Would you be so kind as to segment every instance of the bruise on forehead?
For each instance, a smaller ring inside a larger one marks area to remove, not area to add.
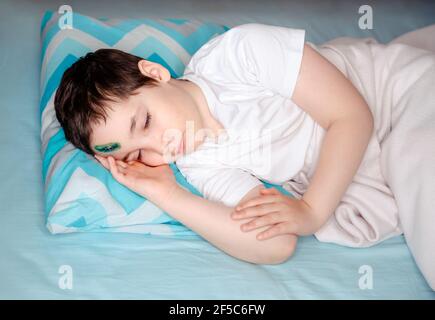
[[[95,145],[94,148],[96,151],[104,153],[109,153],[120,149],[121,147],[120,143],[118,142],[114,142],[110,143],[102,145]]]

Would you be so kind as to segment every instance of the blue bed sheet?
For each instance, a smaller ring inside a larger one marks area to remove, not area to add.
[[[2,150],[0,156],[0,299],[85,299],[89,298],[110,299],[323,299],[343,298],[348,299],[435,299],[435,292],[430,289],[419,271],[402,237],[396,237],[372,248],[354,249],[319,242],[313,237],[301,237],[295,256],[281,265],[255,265],[232,258],[202,239],[159,238],[134,234],[114,234],[100,233],[52,235],[45,228],[44,219],[38,108],[39,95],[40,43],[38,26],[44,10],[57,10],[59,2],[46,0],[37,2],[4,0],[0,4],[0,138]],[[392,9],[387,1],[377,1],[372,5],[374,12],[374,30],[362,30],[358,28],[358,3],[350,1],[266,1],[268,2],[220,0],[218,11],[214,2],[186,0],[182,2],[156,0],[140,2],[126,0],[121,2],[111,1],[103,6],[85,1],[68,1],[73,9],[95,17],[168,18],[199,18],[232,26],[249,22],[256,22],[303,28],[307,30],[307,41],[318,43],[340,36],[374,37],[384,43],[405,32],[435,23],[435,2],[428,1],[397,1]],[[373,273],[373,289],[360,289],[360,281],[368,267]],[[63,270],[72,271],[73,278],[71,290],[60,285]]]

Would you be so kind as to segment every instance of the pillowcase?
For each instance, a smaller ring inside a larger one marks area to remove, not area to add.
[[[116,181],[107,170],[92,157],[66,141],[63,130],[57,120],[54,108],[54,97],[64,71],[77,60],[88,52],[103,48],[116,48],[162,65],[169,70],[173,79],[181,76],[192,55],[204,44],[214,37],[227,31],[230,27],[196,20],[174,19],[97,19],[72,12],[66,21],[64,15],[51,11],[46,11],[41,22],[41,64],[40,93],[41,149],[43,157],[42,174],[44,186],[46,225],[52,234],[89,231],[98,232],[131,232],[149,235],[184,237],[198,237],[197,234],[146,199]],[[175,163],[169,164],[179,185],[198,196],[202,196],[181,174]],[[284,193],[290,194],[280,186],[263,182],[266,187],[275,187]],[[72,22],[71,29],[60,27],[64,21]]]

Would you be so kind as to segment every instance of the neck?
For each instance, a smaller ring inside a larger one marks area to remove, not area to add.
[[[177,79],[178,83],[182,89],[184,89],[186,93],[190,95],[193,100],[194,101],[198,111],[201,116],[204,126],[204,128],[211,129],[217,137],[224,129],[223,125],[216,119],[212,115],[205,96],[200,87],[194,83],[186,79]]]

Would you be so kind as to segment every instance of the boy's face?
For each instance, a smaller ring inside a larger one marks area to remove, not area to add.
[[[174,161],[184,153],[192,152],[200,143],[190,141],[187,149],[186,128],[194,124],[195,131],[203,126],[203,120],[194,99],[187,92],[184,85],[179,84],[183,81],[171,78],[169,72],[161,78],[158,87],[143,87],[137,90],[138,95],[131,95],[126,101],[108,102],[107,116],[106,123],[102,121],[92,127],[91,146],[96,154],[106,157],[110,155],[116,159],[128,161],[137,160],[151,166],[157,166]],[[135,125],[131,126],[133,118]]]

